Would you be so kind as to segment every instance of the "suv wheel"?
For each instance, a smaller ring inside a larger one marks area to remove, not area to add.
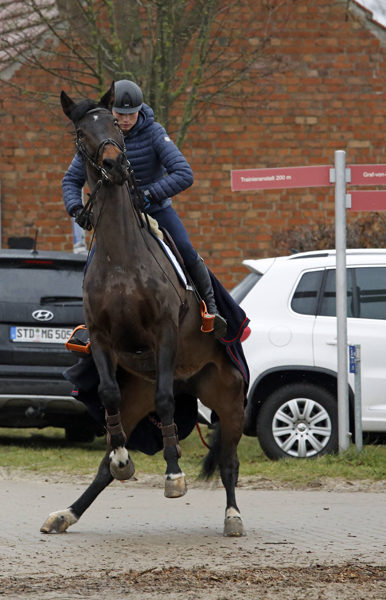
[[[273,392],[266,400],[261,408],[258,418],[257,433],[262,449],[269,458],[276,459],[285,457],[304,458],[314,457],[329,453],[335,453],[338,449],[337,403],[334,396],[324,388],[311,384],[303,383],[287,384]]]

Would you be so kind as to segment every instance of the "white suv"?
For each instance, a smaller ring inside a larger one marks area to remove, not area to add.
[[[250,318],[251,333],[243,345],[251,376],[244,434],[257,436],[266,455],[273,459],[284,457],[313,457],[337,450],[338,442],[337,409],[337,349],[335,299],[335,276],[336,250],[325,250],[291,255],[283,257],[244,261],[250,272],[231,293]],[[386,428],[386,250],[347,250],[347,320],[348,344],[361,344],[362,427],[364,432],[379,432],[380,437],[385,436]],[[349,393],[351,412],[351,432],[353,428],[354,375],[349,374]]]

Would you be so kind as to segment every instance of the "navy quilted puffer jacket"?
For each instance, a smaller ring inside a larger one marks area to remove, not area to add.
[[[170,197],[175,195],[191,186],[193,182],[193,173],[191,167],[175,144],[171,140],[162,126],[154,120],[153,110],[147,105],[143,104],[138,116],[138,121],[125,137],[126,154],[134,171],[139,188],[143,190],[149,190],[153,202],[147,211],[151,214],[155,214],[172,203]],[[67,212],[72,215],[74,210],[82,205],[82,197],[81,192],[86,180],[86,168],[82,157],[78,151],[69,167],[62,181],[63,198]]]

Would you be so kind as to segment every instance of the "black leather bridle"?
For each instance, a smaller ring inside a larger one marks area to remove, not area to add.
[[[94,157],[89,153],[81,138],[82,132],[81,128],[76,128],[76,138],[75,143],[76,147],[82,156],[93,168],[97,170],[103,181],[109,182],[110,180],[107,172],[99,161],[101,155],[107,145],[112,145],[125,155],[124,139],[121,131],[121,144],[112,138],[107,138],[101,141],[96,151]],[[96,108],[87,112],[86,115],[100,112],[111,114],[107,109],[100,108]]]
[[[129,196],[138,215],[142,228],[143,222],[140,213],[143,208],[143,196],[139,190],[136,181],[134,172],[126,156],[123,134],[120,130],[122,140],[121,144],[112,138],[107,138],[102,140],[97,149],[94,156],[91,155],[82,141],[82,133],[81,129],[77,127],[75,145],[82,156],[99,174],[98,180],[94,188],[91,192],[80,216],[91,215],[94,202],[99,190],[103,183],[111,183],[108,173],[99,162],[100,157],[106,145],[113,145],[126,157],[127,175],[126,180],[128,187]],[[87,111],[86,115],[94,113],[105,113],[112,114],[106,109],[98,107]],[[119,126],[116,121],[115,125]]]

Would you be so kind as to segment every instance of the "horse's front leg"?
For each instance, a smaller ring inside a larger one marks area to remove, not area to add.
[[[70,507],[50,513],[40,529],[41,533],[50,533],[55,531],[59,533],[65,532],[67,528],[77,522],[81,516],[92,503],[99,494],[110,484],[113,479],[109,469],[109,458],[107,453],[100,464],[96,477],[86,490]]]
[[[177,432],[177,428],[174,422],[174,411],[175,407],[173,386],[174,384],[174,372],[176,348],[176,340],[172,333],[172,326],[161,337],[157,355],[157,376],[155,398],[155,407],[161,421],[161,427],[163,439],[163,452],[166,463],[165,480],[165,489],[164,493],[166,497],[171,498],[182,497],[186,492],[186,484],[185,475],[181,470],[179,466],[178,461],[181,455]]]
[[[120,412],[121,395],[118,383],[116,377],[116,370],[117,366],[110,353],[101,349],[98,344],[92,341],[92,350],[93,358],[97,368],[100,380],[98,388],[98,394],[106,411],[106,423],[108,443],[111,449],[110,456],[110,472],[113,477],[120,480],[130,479],[134,473],[135,469],[134,465],[125,446],[127,438],[122,427]]]

